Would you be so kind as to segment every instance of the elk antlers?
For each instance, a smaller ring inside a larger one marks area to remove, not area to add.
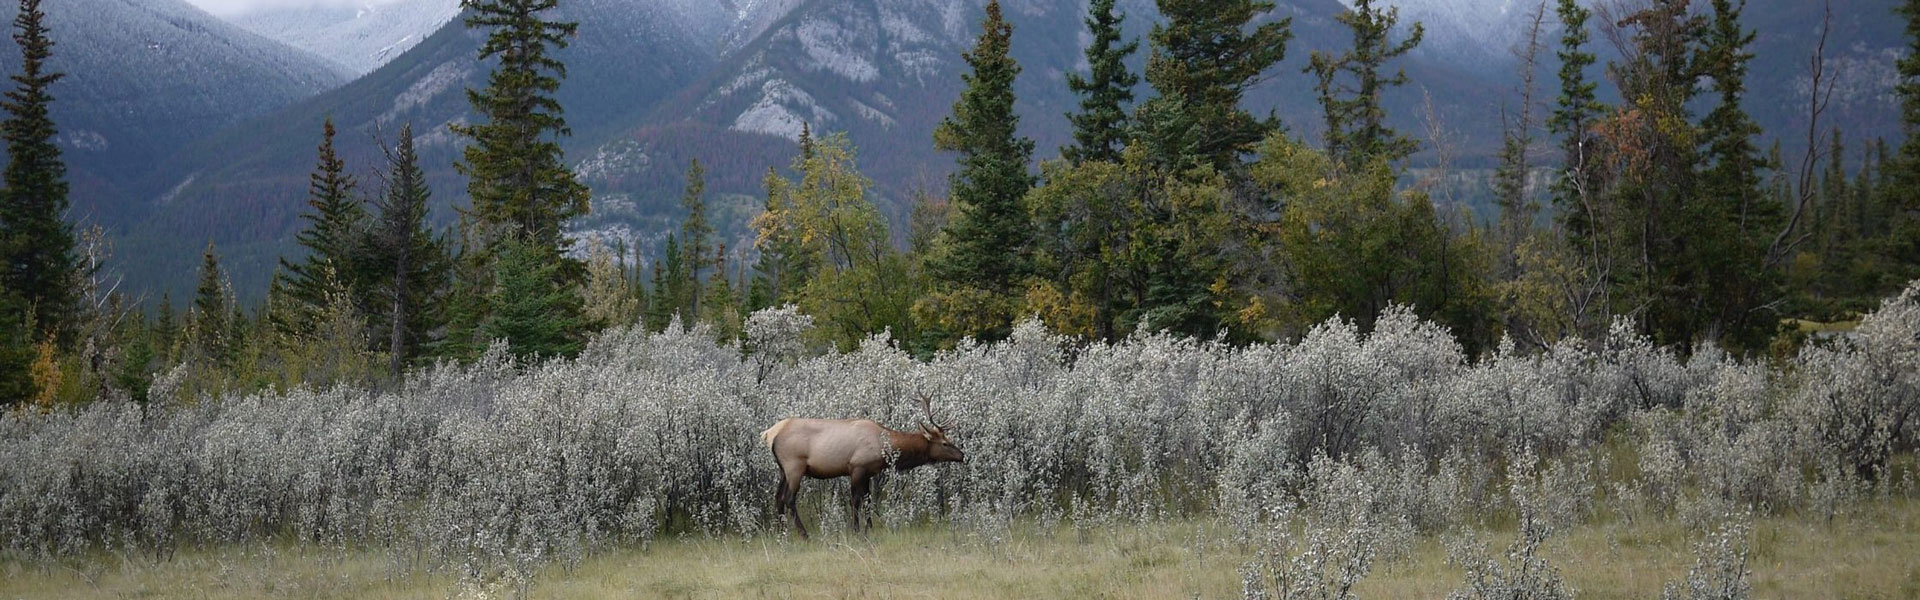
[[[934,418],[931,412],[930,405],[930,397],[923,392],[919,394],[919,403],[928,422],[932,426],[937,429],[944,429]]]

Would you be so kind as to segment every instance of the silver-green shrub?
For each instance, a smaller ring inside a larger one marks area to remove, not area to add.
[[[1733,509],[1841,511],[1854,497],[1900,487],[1868,484],[1888,454],[1912,446],[1920,354],[1920,284],[1870,314],[1854,338],[1810,348],[1779,368],[1702,350],[1687,360],[1653,345],[1624,322],[1594,348],[1568,341],[1531,356],[1507,346],[1475,360],[1442,328],[1395,307],[1368,333],[1339,318],[1321,324],[1297,343],[1240,346],[1147,332],[1110,345],[1060,337],[1029,320],[1002,343],[961,345],[922,362],[880,334],[851,351],[811,355],[804,341],[809,318],[788,307],[749,317],[742,347],[722,344],[703,326],[604,331],[574,358],[522,365],[498,346],[472,364],[443,364],[412,373],[397,390],[303,389],[143,407],[122,402],[0,415],[0,553],[45,560],[98,549],[154,557],[185,545],[288,539],[325,548],[385,548],[408,567],[447,569],[474,580],[523,581],[541,564],[573,562],[608,544],[644,544],[661,535],[739,535],[786,529],[771,517],[775,466],[758,433],[782,417],[870,418],[903,430],[923,419],[917,400],[922,394],[969,460],[885,476],[877,486],[876,522],[894,526],[940,522],[991,544],[1021,520],[1086,525],[1197,515],[1218,520],[1288,563],[1312,548],[1319,581],[1339,582],[1396,553],[1413,532],[1446,532],[1518,509],[1508,466],[1537,450],[1541,469],[1520,483],[1554,527],[1588,517],[1603,488],[1608,443],[1640,449],[1615,495],[1654,511],[1710,517]],[[844,482],[804,484],[802,512],[828,532],[846,524]],[[1269,534],[1297,527],[1304,537],[1275,541]],[[1328,512],[1330,502],[1361,512]]]

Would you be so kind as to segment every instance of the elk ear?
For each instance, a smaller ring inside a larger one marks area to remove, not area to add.
[[[922,422],[921,426],[923,430],[923,435],[927,440],[932,441],[938,432],[938,430]]]

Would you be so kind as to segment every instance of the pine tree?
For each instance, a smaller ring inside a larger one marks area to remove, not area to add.
[[[21,0],[13,37],[21,52],[21,72],[10,77],[17,85],[6,93],[0,106],[7,114],[0,127],[9,161],[4,170],[4,189],[0,191],[0,288],[18,296],[0,311],[0,320],[34,324],[29,337],[43,340],[50,334],[63,339],[71,333],[79,308],[76,273],[81,264],[71,226],[62,219],[68,206],[67,172],[54,138],[58,131],[50,116],[51,86],[65,74],[46,70],[54,43],[48,35],[40,0]]]
[[[388,155],[387,189],[375,202],[380,214],[367,245],[376,250],[378,267],[371,272],[379,278],[374,284],[381,319],[374,323],[384,329],[384,345],[388,354],[390,374],[400,375],[406,363],[423,355],[431,334],[444,324],[437,311],[446,292],[450,261],[443,243],[430,232],[427,218],[431,192],[418,161],[411,123],[402,126],[397,145]]]
[[[1561,47],[1556,54],[1562,64],[1558,72],[1560,95],[1548,122],[1550,132],[1561,139],[1563,154],[1563,175],[1554,179],[1552,186],[1553,201],[1565,223],[1570,243],[1584,252],[1593,233],[1593,226],[1583,205],[1583,199],[1599,192],[1597,176],[1601,159],[1597,156],[1600,145],[1593,129],[1606,107],[1596,100],[1597,82],[1587,80],[1586,71],[1596,60],[1595,55],[1585,49],[1590,37],[1586,23],[1592,12],[1580,6],[1577,0],[1559,0],[1558,15],[1562,23]]]
[[[1906,137],[1885,173],[1888,182],[1882,188],[1890,212],[1892,233],[1887,242],[1889,258],[1897,267],[1893,278],[1903,281],[1920,276],[1920,0],[1902,0],[1896,11],[1906,22],[1907,52],[1897,63],[1898,79],[1895,91],[1901,100],[1902,130]]]
[[[958,171],[952,176],[950,198],[958,212],[945,230],[945,245],[930,265],[933,274],[947,284],[972,287],[1002,294],[1011,293],[1031,271],[1031,226],[1022,199],[1036,180],[1028,171],[1034,142],[1016,135],[1018,116],[1014,109],[1013,83],[1021,68],[1009,54],[1012,28],[1003,18],[998,0],[989,1],[981,33],[973,49],[964,56],[972,72],[961,76],[966,86],[948,118],[934,131],[936,148],[960,153]]]
[[[1521,97],[1517,118],[1503,109],[1502,114],[1505,125],[1498,166],[1494,178],[1495,202],[1499,209],[1500,277],[1502,281],[1512,282],[1519,277],[1518,248],[1533,226],[1538,207],[1529,195],[1528,181],[1531,169],[1531,153],[1534,137],[1534,88],[1537,60],[1541,47],[1540,34],[1544,25],[1545,7],[1543,2],[1530,16],[1530,26],[1520,53]]]
[[[715,268],[704,289],[705,296],[701,304],[700,320],[712,324],[716,335],[723,341],[737,338],[742,331],[743,323],[739,300],[726,272],[725,249],[724,244],[717,247],[710,262]]]
[[[1136,111],[1136,137],[1152,146],[1153,159],[1172,173],[1182,173],[1192,166],[1207,165],[1222,173],[1234,171],[1260,140],[1280,126],[1275,119],[1257,120],[1239,105],[1245,90],[1258,81],[1265,70],[1284,59],[1292,18],[1284,18],[1249,27],[1257,17],[1273,10],[1275,4],[1268,0],[1156,0],[1164,21],[1150,32],[1151,51],[1146,69],[1146,79],[1160,96],[1142,104]]]
[[[1608,139],[1605,145],[1617,154],[1608,158],[1615,176],[1604,192],[1608,212],[1599,224],[1617,253],[1612,294],[1620,312],[1644,311],[1638,325],[1658,343],[1689,346],[1711,332],[1715,312],[1704,305],[1711,302],[1705,287],[1716,274],[1707,271],[1702,258],[1713,253],[1716,221],[1698,216],[1711,210],[1699,205],[1700,133],[1690,109],[1699,93],[1700,67],[1704,64],[1698,44],[1705,32],[1705,18],[1689,11],[1689,0],[1658,0],[1622,20],[1622,26],[1630,28],[1628,55],[1612,68],[1623,98],[1631,99],[1631,106],[1617,111],[1600,125]]]
[[[1700,196],[1689,204],[1685,219],[1694,223],[1693,262],[1704,298],[1698,304],[1702,315],[1713,321],[1706,326],[1736,348],[1760,350],[1771,335],[1775,320],[1760,309],[1782,296],[1779,265],[1786,257],[1773,255],[1772,240],[1784,221],[1784,206],[1766,194],[1760,172],[1775,167],[1752,140],[1762,130],[1742,107],[1748,63],[1754,55],[1746,50],[1756,35],[1739,24],[1745,1],[1712,0],[1712,18],[1705,31],[1704,46],[1698,54],[1703,74],[1710,76],[1720,103],[1702,120],[1705,167],[1698,178]]]
[[[1094,39],[1084,52],[1092,71],[1087,78],[1073,72],[1066,75],[1068,87],[1080,97],[1079,112],[1067,114],[1073,128],[1074,144],[1061,148],[1061,157],[1074,164],[1089,161],[1118,162],[1127,140],[1129,121],[1125,108],[1134,101],[1133,88],[1139,81],[1138,76],[1127,69],[1124,60],[1139,48],[1138,40],[1119,43],[1125,14],[1114,7],[1115,0],[1091,0],[1085,22]]]
[[[1315,51],[1305,71],[1316,76],[1316,89],[1327,123],[1326,144],[1329,154],[1338,158],[1350,169],[1357,170],[1373,160],[1400,161],[1411,155],[1419,146],[1414,140],[1386,126],[1381,94],[1386,88],[1404,85],[1407,79],[1403,69],[1385,77],[1381,72],[1386,61],[1402,56],[1418,45],[1424,36],[1424,27],[1416,21],[1407,38],[1396,44],[1389,39],[1398,18],[1398,8],[1375,9],[1372,0],[1355,0],[1353,8],[1335,18],[1352,31],[1354,46],[1339,56]],[[1351,97],[1340,97],[1349,89]]]
[[[24,306],[25,302],[12,293],[10,289],[0,287],[0,410],[27,401],[37,393],[34,381],[30,376],[30,367],[35,358],[33,334],[29,325],[28,312]]]
[[[798,290],[804,287],[814,270],[815,258],[801,238],[794,218],[794,209],[787,191],[791,184],[770,166],[763,180],[766,188],[766,199],[762,213],[754,218],[751,224],[756,233],[755,247],[759,252],[759,259],[754,266],[754,287],[759,293],[755,308],[765,308],[796,301]],[[795,166],[809,164],[813,154],[813,145],[808,131],[803,128],[801,153],[794,161]]]
[[[452,127],[453,131],[472,140],[456,168],[469,178],[468,189],[472,214],[484,228],[495,228],[548,254],[546,259],[566,263],[560,271],[573,283],[580,275],[577,261],[562,258],[569,243],[562,234],[565,222],[588,211],[588,191],[563,163],[558,137],[571,134],[554,95],[566,73],[565,65],[552,55],[576,33],[577,23],[544,20],[544,13],[556,6],[559,0],[462,0],[467,28],[490,30],[479,52],[479,60],[498,59],[485,90],[468,90],[468,100],[482,122]]]
[[[228,282],[222,272],[214,244],[210,241],[203,254],[203,261],[189,319],[190,336],[188,342],[200,357],[215,365],[224,365],[232,356],[232,332],[236,330],[234,308]]]
[[[318,147],[316,167],[309,177],[307,202],[311,212],[303,213],[302,218],[308,222],[307,227],[296,234],[296,240],[308,253],[299,263],[280,258],[280,273],[273,283],[284,290],[290,306],[273,314],[273,326],[284,335],[299,337],[313,333],[319,316],[329,303],[321,272],[331,271],[351,288],[364,253],[360,245],[367,219],[365,208],[354,195],[356,183],[335,151],[334,142],[336,130],[329,117],[323,122],[321,143]]]
[[[682,324],[690,324],[690,315],[686,313],[686,262],[683,251],[674,235],[669,233],[662,259],[655,263],[652,278],[652,291],[645,315],[645,323],[649,330],[660,331],[666,328],[676,315],[681,317]]]
[[[494,286],[488,293],[487,304],[493,309],[476,329],[485,340],[506,340],[514,356],[524,359],[574,355],[580,348],[578,333],[581,325],[575,316],[581,313],[578,296],[560,282],[560,264],[551,260],[549,250],[517,239],[510,239],[500,245],[495,259]]]
[[[153,330],[153,336],[158,347],[158,354],[163,362],[170,362],[175,358],[173,351],[179,338],[179,330],[175,320],[177,316],[169,293],[164,292],[157,313]]]
[[[684,310],[687,315],[700,314],[702,272],[713,262],[706,250],[712,246],[713,229],[706,217],[705,186],[704,169],[698,160],[693,159],[688,170],[681,206],[689,213],[680,230],[686,250],[686,281],[682,283],[688,291]]]

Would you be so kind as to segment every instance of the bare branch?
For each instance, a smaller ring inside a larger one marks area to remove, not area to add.
[[[1811,236],[1809,232],[1801,232],[1795,237],[1815,193],[1814,171],[1821,158],[1819,134],[1819,123],[1831,100],[1836,83],[1829,80],[1825,71],[1824,51],[1832,27],[1832,13],[1831,0],[1826,0],[1820,35],[1810,58],[1809,114],[1806,137],[1807,147],[1801,163],[1793,213],[1788,222],[1775,236],[1766,255],[1766,267],[1773,267],[1783,263],[1794,248]],[[1842,156],[1826,157],[1830,160],[1842,160]]]

